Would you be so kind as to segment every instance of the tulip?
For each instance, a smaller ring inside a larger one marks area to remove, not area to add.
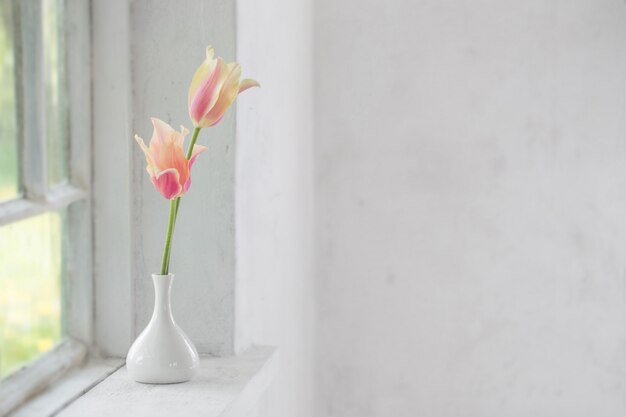
[[[207,148],[200,145],[194,145],[189,159],[186,158],[183,148],[184,138],[190,132],[182,126],[179,133],[166,123],[156,118],[151,118],[154,127],[154,131],[148,148],[138,134],[134,137],[145,154],[147,163],[147,171],[156,190],[167,199],[175,199],[185,194],[191,185],[190,170],[195,160],[200,153],[204,152]]]
[[[259,83],[251,78],[240,81],[241,71],[241,65],[235,62],[227,63],[220,57],[214,58],[214,49],[209,46],[206,51],[206,59],[196,71],[190,86],[188,96],[188,106],[191,119],[195,128],[204,128],[217,124],[234,101],[238,94],[252,87],[258,87]]]

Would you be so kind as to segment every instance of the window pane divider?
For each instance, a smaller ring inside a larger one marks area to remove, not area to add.
[[[0,203],[0,226],[48,212],[66,207],[75,202],[87,199],[88,195],[85,191],[70,185],[62,185],[53,188],[47,194],[43,200],[35,201],[22,198],[8,201]]]
[[[30,200],[42,200],[46,198],[47,180],[45,122],[45,84],[44,79],[45,69],[43,64],[42,11],[42,1],[37,1],[28,0],[16,2],[16,64],[18,116],[18,132],[20,147],[20,174],[21,184],[25,197]]]

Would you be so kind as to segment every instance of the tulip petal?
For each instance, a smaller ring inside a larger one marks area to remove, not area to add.
[[[147,168],[148,172],[152,177],[156,171],[156,165],[154,160],[151,154],[149,149],[145,144],[143,139],[137,135],[135,135],[135,139],[144,153],[147,163]]]
[[[212,47],[208,46],[206,50],[206,58],[203,62],[198,68],[194,74],[192,81],[189,88],[188,95],[188,105],[190,106],[195,93],[202,82],[203,82],[210,76],[214,69],[216,62],[214,58],[214,51]]]
[[[207,150],[208,148],[204,146],[195,144],[193,149],[192,152],[191,157],[189,160],[189,168],[191,171],[191,168],[196,159],[199,154]]]
[[[181,130],[179,136],[177,133],[176,138],[176,144],[182,148],[184,141],[185,137],[189,134],[189,130],[185,127],[182,125],[180,125]]]
[[[208,126],[212,126],[219,122],[236,98],[239,90],[239,80],[241,73],[241,68],[239,64],[233,63],[230,71],[225,81],[224,82],[217,101],[205,117],[206,122]]]
[[[183,186],[183,194],[187,192],[191,185],[191,176],[189,176],[189,177]]]
[[[153,116],[151,119],[154,129],[153,135],[153,139],[156,139],[159,143],[163,143],[172,137],[172,133],[177,133],[170,125],[163,121]]]
[[[218,93],[219,89],[218,84],[221,72],[222,60],[218,59],[213,71],[203,82],[201,82],[194,94],[189,107],[191,120],[196,124],[199,124],[199,122],[205,114],[213,105],[218,98]]]
[[[173,168],[178,172],[179,178],[178,178],[181,184],[185,182],[189,175],[189,171],[188,162],[185,156],[185,153],[182,147],[182,144],[178,144],[178,139],[173,139],[165,144],[162,149],[161,152],[157,157],[157,164],[160,170],[164,170],[169,168]]]
[[[241,93],[246,90],[253,87],[260,87],[260,85],[256,80],[250,79],[244,79],[240,83],[238,92]]]
[[[156,189],[167,199],[172,199],[178,197],[182,192],[182,187],[179,182],[179,175],[178,171],[174,168],[169,168],[150,178]]]

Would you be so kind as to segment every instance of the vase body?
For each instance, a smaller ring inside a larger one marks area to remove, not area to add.
[[[185,382],[192,378],[199,364],[199,358],[196,348],[184,332],[176,323],[172,315],[170,297],[174,274],[164,275],[153,274],[152,278],[154,286],[155,296],[154,310],[149,324],[137,338],[129,350],[126,361],[126,367],[131,378],[138,382],[144,383],[161,384]]]

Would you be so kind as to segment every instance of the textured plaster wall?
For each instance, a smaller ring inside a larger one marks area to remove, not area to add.
[[[210,147],[208,151],[200,156],[192,172],[193,185],[181,204],[174,237],[170,271],[176,274],[172,297],[174,315],[201,352],[222,355],[233,352],[234,334],[233,310],[234,306],[235,242],[234,229],[235,114],[232,109],[216,127],[202,130],[197,143]],[[192,125],[187,112],[187,93],[190,81],[198,65],[205,59],[205,47],[211,43],[218,54],[230,61],[235,59],[235,39],[236,15],[234,2],[194,0],[185,2],[184,8],[179,3],[150,0],[136,0],[131,3],[132,35],[133,130],[148,142],[152,134],[151,116],[155,116],[178,128],[182,124],[192,131]],[[133,146],[134,180],[137,185],[134,194],[134,251],[135,333],[141,332],[149,320],[153,304],[151,273],[159,271],[170,204],[155,191],[145,171],[145,158],[138,146]],[[189,133],[186,144],[192,139]]]
[[[617,0],[519,1],[486,0],[477,2],[393,0],[378,2],[320,0],[315,2],[316,138],[318,343],[318,416],[412,416],[625,416],[626,338],[626,16],[626,3]]]

